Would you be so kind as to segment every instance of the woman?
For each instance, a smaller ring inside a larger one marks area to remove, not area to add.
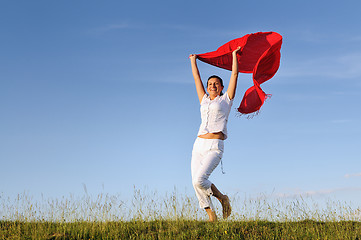
[[[201,105],[201,116],[202,122],[199,130],[198,135],[193,147],[191,164],[192,182],[194,188],[199,202],[200,207],[205,209],[209,217],[209,221],[216,221],[217,219],[210,197],[213,195],[220,201],[223,211],[223,218],[227,218],[231,213],[231,206],[228,196],[221,193],[213,183],[208,180],[211,173],[218,165],[221,160],[223,153],[224,141],[227,137],[227,119],[235,96],[238,74],[238,69],[237,52],[241,49],[238,47],[232,54],[232,72],[229,85],[225,95],[222,91],[224,87],[222,79],[217,76],[211,76],[207,82],[207,95],[202,83],[196,61],[197,57],[194,53],[190,55],[192,70],[198,97]]]

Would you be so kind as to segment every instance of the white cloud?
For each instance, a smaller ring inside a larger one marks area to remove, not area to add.
[[[336,120],[332,120],[331,122],[336,124],[349,123],[353,121],[354,120],[348,119],[334,119]]]
[[[303,197],[322,196],[327,195],[338,192],[343,192],[347,191],[348,192],[361,191],[361,188],[336,188],[334,189],[323,189],[319,190],[301,191],[297,190],[292,193],[276,193],[272,195],[276,195],[274,196],[281,198],[290,198]]]
[[[361,53],[345,53],[347,54],[336,56],[323,56],[305,60],[293,60],[283,59],[286,61],[282,67],[282,71],[280,71],[279,76],[286,77],[323,77],[335,79],[335,78],[339,78],[343,79],[348,78],[361,78]]]
[[[360,42],[361,40],[361,36],[359,35],[357,36],[353,36],[346,38],[349,42]]]
[[[177,24],[169,23],[159,23],[161,24],[134,22],[123,21],[118,23],[113,23],[93,29],[89,32],[98,33],[104,33],[110,31],[128,29],[148,29],[161,30],[182,31],[186,34],[194,36],[200,36],[203,38],[211,37],[216,39],[220,38],[224,38],[224,41],[228,41],[234,38],[242,37],[242,36],[252,32],[245,29],[219,28],[212,28],[196,25]],[[214,46],[214,50],[220,46]]]
[[[90,30],[89,32],[93,34],[102,34],[111,31],[118,30],[129,29],[138,28],[139,26],[132,24],[129,23],[124,21],[119,23],[110,24],[96,28]]]
[[[112,24],[105,27],[104,30],[108,30],[106,31],[110,30],[123,29],[124,29],[132,27],[129,24],[125,23],[121,23],[119,24]]]
[[[346,178],[355,177],[361,177],[361,172],[359,173],[347,174],[346,173],[344,177]]]
[[[294,29],[289,30],[285,31],[285,32],[284,36],[288,39],[292,41],[310,42],[313,43],[321,43],[328,39],[329,37],[317,31],[312,31],[308,29],[303,29],[296,28],[296,30]]]
[[[293,30],[288,30],[284,32],[285,44],[288,42],[297,42],[301,41],[301,48],[304,43],[311,43],[315,47],[322,44],[322,48],[331,44],[329,53],[320,55],[316,52],[312,55],[307,56],[307,59],[300,59],[299,55],[291,59],[293,57],[289,51],[287,55],[282,55],[281,64],[281,70],[278,74],[278,76],[287,77],[323,77],[333,79],[342,79],[361,78],[361,52],[357,48],[355,49],[351,47],[346,51],[337,54],[337,51],[332,51],[333,48],[338,45],[346,47],[352,44],[356,44],[361,41],[361,35],[356,35],[334,34],[331,36],[314,31],[297,29],[297,31]]]

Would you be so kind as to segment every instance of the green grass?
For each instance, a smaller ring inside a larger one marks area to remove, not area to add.
[[[349,221],[331,222],[304,221],[296,222],[247,221],[225,221],[214,223],[210,223],[202,221],[179,220],[177,221],[166,220],[160,221],[140,221],[96,222],[78,222],[66,223],[32,222],[4,221],[0,222],[0,233],[1,239],[361,239],[361,223]]]
[[[197,201],[194,196],[189,197],[185,194],[180,194],[175,189],[173,193],[161,196],[155,192],[135,189],[132,197],[126,202],[122,197],[103,194],[95,196],[85,195],[81,197],[70,196],[59,199],[47,199],[43,197],[37,200],[25,193],[12,198],[0,194],[0,239],[361,239],[360,209],[352,209],[348,204],[331,201],[322,204],[318,203],[310,198],[275,198],[271,196],[259,196],[255,198],[249,198],[237,196],[231,197],[233,212],[229,219],[213,223],[207,222],[205,211],[199,209]],[[220,206],[214,201],[217,213],[221,213]]]

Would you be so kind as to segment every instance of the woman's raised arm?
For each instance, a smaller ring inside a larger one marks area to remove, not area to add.
[[[235,97],[236,87],[237,87],[238,71],[238,66],[237,53],[241,48],[242,47],[238,47],[237,49],[232,52],[232,71],[229,85],[227,91],[228,95],[231,100]]]
[[[199,102],[201,102],[203,98],[203,97],[206,93],[202,82],[200,76],[196,61],[197,56],[195,54],[191,54],[189,57],[191,61],[192,72],[195,82],[196,89],[199,100]]]

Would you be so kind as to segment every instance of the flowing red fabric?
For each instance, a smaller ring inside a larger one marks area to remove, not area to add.
[[[257,113],[263,104],[268,95],[261,89],[260,85],[274,76],[278,69],[280,64],[280,50],[282,43],[282,36],[275,32],[259,32],[257,33],[248,34],[240,38],[235,39],[221,46],[215,51],[202,54],[197,54],[197,58],[202,61],[221,68],[229,70],[232,70],[232,53],[239,45],[241,49],[237,54],[239,72],[246,73],[253,73],[253,81],[254,85],[248,89],[245,93],[238,110],[240,113],[245,114]]]

